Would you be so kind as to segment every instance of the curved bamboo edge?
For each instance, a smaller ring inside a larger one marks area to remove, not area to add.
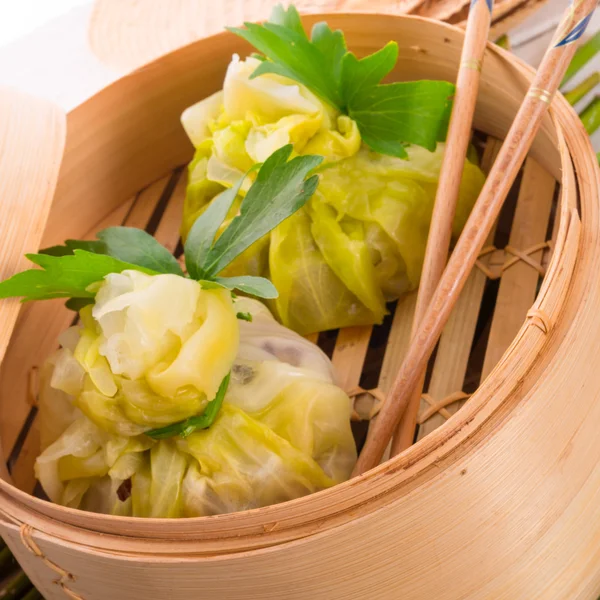
[[[0,222],[0,280],[4,280],[22,269],[27,262],[23,255],[37,250],[45,227],[56,186],[66,138],[66,115],[57,107],[46,101],[28,96],[11,89],[0,88],[0,197],[2,201],[2,218]],[[18,312],[18,301],[4,299],[0,304],[0,362],[3,358]]]
[[[281,0],[222,0],[216,3],[210,3],[206,0],[176,0],[169,2],[158,0],[146,0],[142,3],[136,0],[96,0],[88,29],[88,39],[91,49],[102,62],[114,68],[127,71],[133,70],[162,55],[202,38],[221,32],[226,25],[240,25],[245,21],[260,21],[268,18],[271,8]],[[354,13],[373,13],[392,15],[414,14],[429,18],[444,20],[464,27],[470,0],[448,0],[444,1],[412,0],[295,0],[294,3],[303,14],[335,12]],[[538,9],[546,0],[496,0],[493,12],[490,39],[496,39]]]
[[[0,226],[0,280],[4,280],[24,268],[27,262],[23,254],[37,251],[47,221],[56,186],[66,138],[66,115],[57,107],[47,101],[32,97],[7,88],[0,88],[0,196],[2,203]],[[0,300],[0,363],[4,356],[19,313],[20,304],[17,299]],[[10,478],[3,460],[0,464],[0,477]]]
[[[469,404],[469,408],[478,406],[479,420],[475,421],[474,413],[465,409],[448,425],[402,455],[402,459],[389,463],[387,467],[372,472],[373,477],[367,483],[361,479],[291,503],[239,514],[206,519],[195,519],[169,523],[170,536],[180,539],[195,539],[194,525],[202,523],[203,539],[200,545],[203,552],[236,552],[251,547],[259,547],[305,536],[346,523],[361,514],[367,514],[409,493],[411,489],[425,483],[436,475],[435,465],[446,460],[453,462],[468,449],[460,447],[470,439],[485,439],[484,425],[498,407],[498,402],[513,390],[517,381],[526,376],[544,343],[534,330],[524,336],[524,341],[519,348],[521,362],[509,373],[513,381],[496,381],[492,387],[493,376]],[[144,524],[131,520],[86,514],[42,502],[12,488],[2,485],[2,490],[28,507],[46,516],[88,529],[112,533],[117,519],[125,537],[141,536],[160,539],[163,521],[144,520]],[[89,105],[75,111],[77,125],[69,152],[79,149],[79,145],[90,138],[96,139],[87,128],[83,137],[86,109],[93,115],[100,110],[90,101]],[[114,91],[115,101],[122,102],[124,84],[144,93],[145,86],[140,87],[140,80],[149,77],[156,63],[112,86],[106,93]],[[61,200],[68,206],[71,197],[77,198],[77,180],[67,178],[63,184]],[[98,189],[98,200],[111,188],[111,177],[118,177],[118,170],[110,177],[105,177],[108,188]],[[556,100],[554,110],[564,113],[566,104],[564,100]],[[449,38],[459,35],[456,29],[448,26],[443,26]],[[164,59],[163,64],[173,68],[174,55]],[[568,125],[573,113],[563,114],[563,121]],[[418,19],[421,27],[432,26],[430,22]],[[569,159],[562,147],[562,163]],[[532,70],[519,66],[522,71],[529,76]],[[485,399],[498,394],[494,404]],[[225,41],[224,36],[216,36],[212,41]],[[394,486],[386,485],[394,474]],[[160,160],[169,161],[167,152]],[[563,268],[563,275],[570,275],[570,271]],[[181,52],[192,52],[191,47]],[[80,128],[82,139],[78,140]]]

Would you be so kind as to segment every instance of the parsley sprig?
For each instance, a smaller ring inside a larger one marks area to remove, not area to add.
[[[191,417],[183,421],[178,422],[159,428],[146,431],[145,435],[158,440],[177,436],[185,438],[195,431],[200,429],[206,429],[211,426],[220,410],[227,391],[230,379],[230,373],[222,381],[214,399],[207,404],[202,414]]]
[[[277,298],[277,290],[267,278],[248,276],[220,277],[219,273],[251,245],[304,205],[314,192],[318,183],[318,175],[309,175],[322,161],[322,157],[310,155],[296,157],[289,160],[293,146],[287,145],[274,152],[260,167],[255,180],[241,203],[240,212],[217,239],[217,234],[241,187],[244,177],[232,188],[219,195],[196,221],[189,234],[184,250],[186,267],[190,278],[198,280],[204,288],[220,287],[264,298]],[[92,284],[102,280],[106,275],[132,269],[151,274],[170,274],[186,276],[175,257],[154,238],[143,230],[127,227],[111,227],[98,233],[95,241],[67,240],[63,246],[54,246],[26,257],[39,267],[22,272],[0,283],[0,298],[23,297],[24,301],[69,297],[68,306],[77,310],[87,303],[93,302],[95,290]]]
[[[398,46],[396,42],[390,42],[380,50],[369,56],[359,59],[347,49],[343,33],[338,30],[334,31],[324,22],[314,25],[309,39],[303,27],[297,9],[291,4],[287,10],[280,5],[274,7],[269,21],[263,24],[245,23],[245,28],[229,28],[247,41],[266,57],[252,74],[252,78],[268,73],[281,75],[301,83],[322,99],[355,121],[365,144],[377,152],[403,158],[407,157],[405,145],[416,144],[433,151],[437,142],[445,139],[455,87],[450,82],[428,80],[382,84],[382,80],[392,71],[398,59]]]
[[[273,153],[259,168],[256,178],[240,205],[240,212],[217,239],[217,233],[226,218],[247,174],[237,184],[214,199],[192,227],[184,248],[185,262],[189,277],[199,281],[204,288],[222,287],[265,298],[277,297],[277,290],[267,278],[246,276],[219,277],[218,273],[255,242],[304,205],[318,186],[318,175],[309,175],[322,161],[322,157],[309,155],[290,158],[293,146],[287,145]],[[67,240],[63,246],[55,246],[27,256],[31,262],[41,268],[24,271],[0,283],[0,298],[23,297],[23,301],[59,298],[68,298],[67,307],[77,310],[94,301],[96,286],[92,285],[110,274],[132,269],[151,274],[170,274],[185,277],[183,270],[173,255],[152,236],[140,229],[125,227],[111,227],[99,232],[95,241]],[[215,398],[208,403],[202,414],[160,428],[147,431],[146,435],[158,440],[177,436],[186,437],[196,430],[210,428],[220,410],[230,381],[229,373],[221,382]],[[238,312],[236,316],[241,320],[252,321],[250,313]]]

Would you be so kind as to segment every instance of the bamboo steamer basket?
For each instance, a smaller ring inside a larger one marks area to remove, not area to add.
[[[9,470],[0,481],[0,534],[46,599],[110,600],[211,598],[216,600],[307,599],[594,599],[600,590],[600,383],[595,362],[600,350],[600,289],[595,278],[600,268],[599,209],[600,174],[588,139],[576,115],[559,94],[534,143],[513,199],[512,227],[503,249],[486,248],[447,326],[435,356],[417,442],[406,451],[360,477],[305,498],[252,511],[205,518],[170,520],[113,517],[64,508],[35,497],[32,466],[37,454],[36,369],[55,346],[57,335],[73,318],[60,301],[24,305],[15,324],[16,303],[0,303],[0,352],[13,331],[0,371],[0,435]],[[175,252],[185,186],[182,168],[193,152],[178,121],[183,108],[219,89],[231,54],[250,50],[243,41],[226,32],[191,44],[162,57],[114,83],[67,115],[66,120],[54,107],[2,91],[0,175],[3,277],[19,269],[22,252],[73,238],[92,237],[99,228],[120,223],[144,227]],[[400,57],[394,79],[439,78],[455,80],[463,36],[461,29],[417,17],[338,14],[307,18],[308,23],[323,19],[345,31],[349,46],[359,54],[373,51],[390,38],[399,41]],[[319,344],[334,345],[333,360],[348,391],[376,377],[376,391],[357,398],[380,397],[401,361],[410,328],[414,294],[399,301],[392,322],[376,328],[354,328],[319,336]],[[487,137],[483,161],[489,167],[532,78],[532,70],[492,44],[487,51],[474,127]],[[487,320],[477,316],[489,290],[486,273],[498,280],[494,312]],[[467,366],[478,359],[482,382],[464,406]],[[484,337],[477,333],[478,320],[490,330]]]

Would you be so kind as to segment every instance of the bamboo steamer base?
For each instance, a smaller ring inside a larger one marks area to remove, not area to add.
[[[46,599],[281,599],[532,599],[595,599],[600,589],[600,401],[600,383],[595,362],[600,349],[600,291],[594,278],[599,270],[598,193],[600,177],[588,139],[570,107],[560,96],[541,130],[498,225],[449,322],[432,361],[414,446],[361,477],[326,491],[272,507],[211,518],[172,520],[117,518],[70,510],[33,497],[32,467],[39,448],[36,414],[36,369],[55,346],[58,333],[73,319],[60,301],[23,307],[0,371],[0,436],[10,472],[0,483],[0,533]],[[69,114],[66,147],[42,246],[70,238],[92,237],[99,228],[122,223],[147,229],[176,254],[185,184],[184,165],[192,154],[178,121],[182,109],[219,88],[232,52],[248,52],[242,41],[225,33],[193,44],[161,58],[109,87]],[[343,387],[355,395],[358,414],[373,414],[401,361],[409,333],[414,294],[401,299],[383,326],[322,333],[317,340],[332,357]],[[459,29],[417,18],[364,15],[327,15],[328,22],[346,31],[349,46],[360,54],[374,51],[384,39],[397,39],[401,51],[395,78],[455,78],[463,35]],[[532,72],[505,52],[491,46],[487,52],[475,122],[483,145],[483,167],[488,168],[527,88]],[[2,158],[0,172],[13,173],[22,156],[12,164]],[[368,422],[356,423],[357,433],[364,435]],[[10,320],[4,311],[0,322],[10,330]]]

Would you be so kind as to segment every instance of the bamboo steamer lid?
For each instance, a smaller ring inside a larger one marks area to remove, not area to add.
[[[176,520],[132,519],[90,514],[50,504],[25,493],[29,470],[12,468],[13,482],[0,480],[0,531],[36,586],[50,599],[216,598],[220,599],[453,598],[592,598],[600,583],[600,574],[594,563],[600,547],[600,440],[596,430],[600,412],[600,386],[594,361],[600,350],[600,292],[594,278],[600,267],[598,196],[600,175],[586,135],[569,105],[558,96],[532,148],[531,158],[561,184],[558,225],[552,260],[532,312],[503,357],[471,399],[452,419],[397,457],[361,477],[312,496],[258,510],[209,518]],[[178,123],[182,108],[218,89],[232,52],[247,52],[243,41],[223,33],[186,46],[117,81],[68,115],[66,144],[55,193],[42,241],[43,245],[92,234],[107,222],[136,213],[132,197],[143,188],[160,201],[152,182],[188,161],[192,152]],[[349,46],[362,54],[380,46],[382,39],[398,39],[401,57],[396,78],[455,78],[463,33],[459,29],[419,18],[348,14],[320,16],[346,32]],[[48,354],[70,317],[61,304],[39,303],[22,310],[0,373],[0,427],[4,451],[17,445],[18,424],[27,413],[27,374]],[[43,110],[20,99],[7,104],[5,143],[23,139],[24,150],[0,161],[0,171],[47,183],[26,191],[11,182],[4,194],[22,193],[42,202],[51,195],[64,136],[56,112],[45,127],[27,119]],[[506,131],[531,78],[531,70],[499,48],[488,47],[474,127],[499,139]],[[178,228],[181,206],[169,203],[164,227]],[[36,454],[34,438],[12,465],[30,465]],[[36,235],[22,235],[24,247],[36,247],[45,218],[40,218]],[[4,303],[0,321],[9,333],[13,323]],[[41,139],[41,151],[25,163],[22,156]],[[173,185],[183,190],[182,178]]]

